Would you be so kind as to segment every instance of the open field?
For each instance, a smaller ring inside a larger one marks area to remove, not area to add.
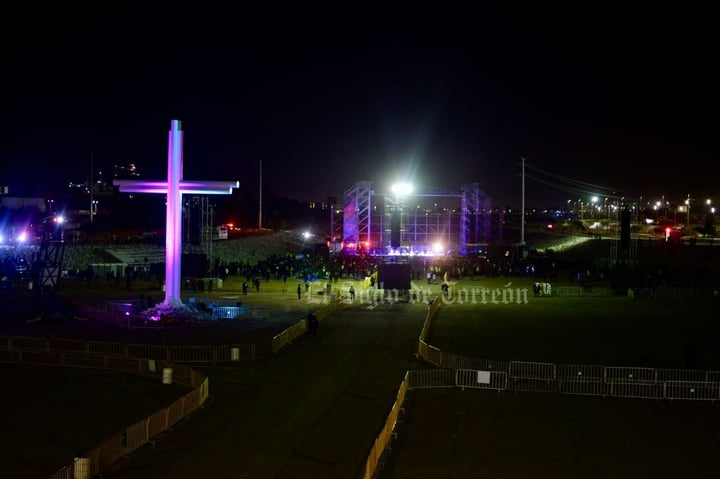
[[[194,419],[183,424],[151,448],[140,450],[106,477],[265,477],[354,477],[390,405],[405,368],[425,368],[413,363],[412,356],[426,307],[422,304],[368,305],[358,303],[322,322],[318,338],[302,338],[279,356],[234,368],[206,369],[215,400]],[[386,477],[430,477],[427,472],[456,477],[707,477],[713,450],[719,445],[717,404],[581,397],[527,393],[493,393],[455,390],[411,392],[404,426]],[[481,358],[562,363],[681,368],[720,369],[720,359],[713,346],[719,337],[714,315],[718,305],[711,299],[657,297],[653,300],[633,300],[623,297],[533,298],[530,277],[489,278],[478,277],[473,280],[451,281],[453,295],[439,313],[428,342],[448,351]],[[0,334],[83,337],[110,341],[203,344],[239,343],[269,338],[322,304],[296,297],[297,281],[261,283],[261,291],[242,295],[241,278],[230,278],[221,289],[203,294],[184,292],[184,297],[231,302],[268,308],[269,320],[224,322],[195,329],[133,330],[92,321],[28,322],[11,311],[27,313],[27,297],[21,292],[3,296]],[[105,392],[94,379],[103,372],[77,371],[89,381],[72,377],[57,384],[25,373],[16,381],[41,403],[9,403],[6,411],[16,408],[43,424],[60,415],[72,425],[114,406],[68,398],[78,408],[44,409],[41,402],[63,387],[89,399]],[[61,296],[70,302],[148,297],[160,302],[163,293],[153,284],[135,284],[131,290],[98,282],[63,282]],[[504,289],[510,282],[513,289],[528,288],[528,304],[493,304],[489,301],[473,304],[453,302],[458,290]],[[67,451],[60,454],[50,445],[37,445],[33,451],[59,466],[119,429],[113,426],[96,439],[66,436]],[[124,402],[132,418],[122,419],[121,428],[167,404],[159,404],[147,412],[143,403]],[[426,299],[440,294],[440,284],[428,285],[421,281],[415,284]],[[553,286],[572,285],[573,270],[567,268]],[[340,280],[332,285],[334,292],[343,287]],[[65,425],[66,435],[76,431]],[[359,298],[363,288],[356,282]]]
[[[3,432],[2,448],[0,448],[0,476],[4,478],[45,478],[88,450],[132,424],[169,405],[188,391],[178,384],[164,385],[158,380],[110,371],[84,370],[56,367],[27,366],[0,364],[5,391],[0,396],[0,425]]]
[[[716,346],[720,338],[720,322],[716,316],[720,303],[716,298],[687,298],[657,295],[653,300],[634,299],[620,296],[598,297],[533,297],[531,282],[513,279],[510,289],[530,288],[527,304],[514,302],[493,304],[488,293],[485,304],[478,292],[474,305],[456,292],[483,288],[504,290],[510,282],[506,279],[493,278],[457,283],[449,298],[440,309],[427,341],[442,350],[476,358],[521,361],[667,368],[720,369],[720,353]],[[693,351],[695,357],[688,357],[688,351]]]
[[[720,410],[716,402],[644,400],[560,395],[556,393],[518,393],[452,389],[412,391],[405,406],[406,415],[401,425],[399,439],[381,477],[545,478],[717,477],[714,452],[720,444]],[[617,296],[601,297],[534,297],[530,288],[527,303],[494,304],[477,293],[475,303],[456,293],[463,290],[504,289],[509,285],[507,277],[456,282],[433,323],[427,342],[443,350],[475,358],[572,364],[714,370],[720,369],[720,355],[716,346],[720,337],[717,298],[683,298],[669,294],[643,300]],[[529,279],[512,279],[512,289],[531,287]]]
[[[566,479],[589,478],[595,479],[678,478],[708,479],[717,477],[716,451],[720,441],[720,406],[713,403],[679,402],[569,396],[555,394],[496,392],[466,389],[413,390],[406,403],[406,416],[401,426],[399,443],[393,447],[393,456],[380,477],[402,479],[408,478],[427,479],[438,477],[512,479],[539,478]]]

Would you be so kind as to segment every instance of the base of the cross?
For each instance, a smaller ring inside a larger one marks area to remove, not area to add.
[[[203,313],[181,302],[172,304],[160,303],[155,306],[141,312],[141,317],[150,322],[155,322],[165,324],[170,324],[184,322],[188,322],[206,321],[212,319],[209,315]]]

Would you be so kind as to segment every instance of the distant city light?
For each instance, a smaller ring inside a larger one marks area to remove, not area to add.
[[[303,238],[308,239],[313,235],[310,232],[306,231],[302,233]]]
[[[18,242],[23,243],[27,240],[27,234],[24,230],[23,232],[19,234],[17,238]]]

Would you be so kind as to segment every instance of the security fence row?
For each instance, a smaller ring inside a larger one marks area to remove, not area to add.
[[[49,476],[50,479],[88,479],[98,476],[107,471],[118,460],[147,443],[202,406],[209,396],[209,381],[205,375],[187,366],[152,359],[124,358],[98,353],[77,353],[69,351],[29,349],[24,351],[16,342],[12,350],[6,347],[10,343],[3,341],[0,345],[0,363],[10,363],[28,365],[102,369],[125,373],[130,373],[158,379],[165,383],[175,382],[190,389],[190,391],[166,407],[131,425],[109,438]]]
[[[429,370],[408,371],[408,389],[449,388],[453,387],[485,389],[501,391],[505,390],[541,392],[558,392],[566,394],[656,399],[689,400],[700,400],[709,401],[720,400],[720,382],[672,380],[664,381],[634,381],[623,379],[608,379],[588,377],[556,376],[552,378],[542,379],[525,375],[511,376],[506,372],[469,369],[435,369]],[[537,367],[548,368],[555,365],[532,363],[515,363],[513,367],[533,369]],[[697,371],[672,370],[678,373],[693,373]]]
[[[295,340],[306,332],[308,327],[307,318],[303,318],[294,324],[272,338],[272,352],[277,353],[286,346],[290,344]],[[313,313],[315,317],[318,321],[321,321],[342,307],[343,303],[339,300],[334,300]]]
[[[0,336],[0,350],[15,351],[55,353],[73,353],[91,356],[96,355],[101,355],[114,358],[135,359],[139,358],[181,363],[205,363],[234,362],[255,359],[255,344],[250,343],[244,344],[192,346],[180,345],[171,346],[151,344],[130,344],[114,342],[88,341],[78,339],[13,336]]]
[[[402,407],[406,396],[407,390],[410,389],[410,372],[407,372],[399,388],[396,399],[380,432],[373,443],[368,456],[362,477],[365,479],[371,479],[374,475],[381,463],[383,454],[392,441],[395,433],[395,429],[403,409]]]
[[[429,309],[418,343],[418,357],[434,366],[459,373],[453,385],[449,378],[445,385],[468,387],[487,387],[492,384],[492,389],[539,392],[556,392],[567,394],[633,398],[693,400],[713,401],[720,400],[720,371],[712,371],[634,367],[614,367],[599,365],[570,365],[534,362],[494,360],[471,358],[443,351],[427,343],[427,334],[441,302],[436,300]],[[472,378],[476,376],[477,382],[473,383]]]
[[[562,394],[657,399],[714,401],[720,399],[720,371],[710,371],[632,367],[613,367],[598,365],[575,365],[471,358],[443,351],[427,343],[430,328],[442,302],[438,298],[430,304],[418,341],[418,358],[438,368],[429,370],[412,370],[407,372],[398,392],[398,398],[371,449],[367,460],[363,477],[369,479],[373,477],[381,465],[381,456],[391,443],[402,406],[408,390],[437,388],[467,388],[505,391],[557,392]]]

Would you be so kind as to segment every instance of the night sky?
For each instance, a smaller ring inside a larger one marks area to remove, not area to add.
[[[203,8],[193,5],[91,7],[2,14],[2,107],[0,111],[0,181],[17,191],[46,191],[88,177],[91,150],[97,167],[134,162],[146,179],[165,176],[167,132],[171,118],[182,119],[185,132],[185,179],[239,180],[244,190],[258,191],[258,162],[263,161],[264,185],[274,193],[301,200],[321,200],[330,195],[339,196],[357,181],[372,180],[380,193],[396,180],[456,190],[464,182],[480,182],[495,204],[520,206],[520,156],[531,165],[555,174],[620,191],[625,196],[712,197],[720,192],[718,157],[718,39],[711,11],[655,7],[642,9],[579,6],[572,9],[526,6],[479,8],[422,7],[417,3],[405,9],[346,3],[334,9],[290,10],[277,5],[261,10],[239,5],[233,10]],[[555,204],[579,195],[528,180],[528,202],[539,205]]]

